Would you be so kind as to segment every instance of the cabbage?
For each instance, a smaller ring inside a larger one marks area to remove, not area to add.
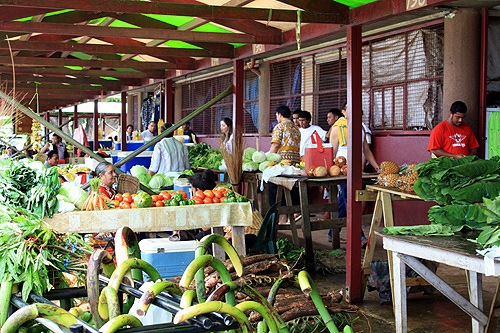
[[[171,186],[173,186],[173,179],[170,177],[165,176],[165,182],[164,186],[166,187]]]
[[[266,160],[270,162],[272,161],[279,162],[281,161],[281,156],[279,154],[273,153],[268,153],[266,157]]]
[[[151,181],[151,176],[148,174],[140,174],[136,176],[139,179],[140,183],[146,186],[148,186],[150,179]]]
[[[248,161],[252,160],[253,153],[254,154],[257,150],[255,148],[249,147],[244,150],[243,159]]]
[[[142,165],[135,165],[130,169],[130,173],[134,176],[139,178],[138,175],[141,174],[148,174],[148,169],[147,169]]]
[[[149,182],[149,187],[151,188],[158,189],[164,186],[165,182],[165,176],[161,174],[155,174],[151,179]]]
[[[253,162],[260,163],[265,161],[266,160],[266,156],[264,152],[260,151],[256,151],[252,156],[252,158]]]
[[[66,182],[61,185],[61,186],[58,192],[58,194],[59,194],[68,198],[70,202],[74,204],[80,211],[84,203],[89,196],[89,195],[86,191],[79,187],[74,185],[71,183]]]
[[[242,170],[245,171],[250,172],[254,172],[258,170],[259,168],[259,164],[255,162],[246,162],[242,164]]]
[[[268,166],[270,162],[268,161],[263,161],[265,162],[261,162],[259,165],[259,171],[263,172]]]

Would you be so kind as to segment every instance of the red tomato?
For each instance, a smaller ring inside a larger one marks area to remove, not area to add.
[[[226,197],[222,197],[224,198],[220,198],[220,203],[224,203],[226,199]]]
[[[163,207],[165,206],[164,201],[158,201],[155,203],[156,207]]]
[[[193,200],[195,200],[195,204],[197,205],[205,203],[204,202],[204,200],[197,196],[193,197]]]
[[[213,203],[220,203],[220,198],[216,197],[215,197],[212,199]]]
[[[123,196],[120,194],[116,194],[115,199],[116,200],[120,202],[123,200]]]
[[[201,190],[197,190],[195,195],[199,197],[203,200],[205,197],[205,193]]]
[[[223,194],[221,190],[217,190],[215,189],[211,191],[213,192],[213,193],[216,198],[220,198],[223,197]]]
[[[161,193],[164,198],[164,200],[169,200],[171,199],[171,195],[170,193],[166,191],[162,191]]]
[[[163,194],[160,193],[157,197],[158,197],[158,201],[162,201],[166,200],[163,195]]]
[[[113,203],[114,207],[119,207],[120,203],[120,201],[115,199],[114,201],[113,199]]]
[[[151,196],[153,201],[153,202],[157,202],[159,198],[158,199],[158,195],[153,195]]]
[[[212,191],[213,190],[205,190],[204,193],[206,197],[210,198],[214,198],[215,195],[214,194]]]
[[[124,209],[130,209],[131,207],[131,205],[129,203],[125,202],[124,201],[121,208]]]
[[[206,204],[209,204],[213,203],[213,202],[212,198],[208,197],[207,197],[202,201]]]
[[[130,208],[137,208],[136,204],[133,202],[130,204]]]
[[[133,202],[133,200],[131,196],[130,195],[130,194],[127,196],[124,195],[123,198],[123,202],[124,202],[129,204]]]
[[[184,191],[180,190],[176,193],[180,193],[181,194],[183,199],[187,199],[187,193]]]

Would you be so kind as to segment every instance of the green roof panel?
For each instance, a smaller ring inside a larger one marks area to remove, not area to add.
[[[201,48],[191,44],[181,41],[174,40],[170,40],[164,43],[164,44],[170,47],[175,48],[180,48],[197,49],[201,49]]]
[[[232,33],[231,31],[224,29],[218,26],[216,26],[210,23],[208,23],[194,29],[192,29],[192,31],[203,32],[208,32],[227,33]]]
[[[152,14],[143,14],[143,15],[162,22],[165,23],[179,27],[180,26],[184,24],[189,22],[194,19],[193,17],[181,16],[164,15]]]
[[[135,25],[130,24],[126,22],[118,20],[114,20],[109,26],[111,27],[124,28],[141,28]]]

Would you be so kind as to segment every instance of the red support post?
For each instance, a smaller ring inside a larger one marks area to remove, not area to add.
[[[73,134],[75,133],[78,128],[78,116],[77,105],[74,106],[73,119]],[[76,156],[78,148],[75,145],[74,149],[74,153],[76,157],[80,157],[78,156]]]
[[[128,124],[127,123],[127,93],[122,91],[121,96],[121,107],[122,105],[121,114],[121,148],[122,152],[127,150],[127,146],[126,135],[127,133],[126,129]]]
[[[50,122],[50,111],[49,111],[44,114],[44,119],[48,122]],[[44,136],[46,137],[48,136],[49,132],[49,130],[46,126],[44,129]],[[47,143],[49,141],[47,137]]]
[[[234,68],[233,79],[233,124],[234,128],[240,126],[243,130],[243,119],[244,81],[244,61],[241,59],[233,61]]]
[[[165,94],[164,92],[165,100],[165,110],[166,112],[165,123],[174,123],[174,96],[173,81],[170,79],[165,81]]]
[[[98,108],[98,99],[97,99],[95,100],[94,101],[94,111],[93,115],[94,127],[94,141],[93,150],[96,151],[98,150],[99,145],[98,140],[99,142],[99,132],[98,121],[99,117]]]
[[[362,300],[361,281],[362,276],[361,265],[361,222],[362,218],[361,203],[356,201],[356,190],[362,189],[362,180],[361,176],[362,172],[362,120],[362,55],[361,51],[362,43],[362,30],[360,26],[352,26],[347,29],[347,103],[348,135],[348,163],[347,186],[347,232],[346,283],[348,302],[358,302]]]
[[[480,147],[477,155],[481,158],[485,158],[486,136],[486,117],[487,95],[487,73],[488,51],[488,18],[489,12],[488,8],[482,8],[481,13],[481,21],[480,62],[480,80],[479,113],[479,135],[478,139]]]
[[[63,119],[62,109],[59,109],[58,112],[58,126],[61,126],[63,122],[62,117]]]

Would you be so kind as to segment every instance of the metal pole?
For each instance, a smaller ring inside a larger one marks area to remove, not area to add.
[[[2,139],[0,139],[0,142],[13,149],[15,152],[14,154],[9,157],[12,158],[19,153],[21,153],[22,154],[28,158],[30,158],[25,154],[21,152],[23,151],[18,151],[15,147],[8,142],[7,142]]]
[[[207,109],[226,97],[233,93],[233,87],[231,86],[219,95],[196,110],[172,126],[164,132],[163,132],[150,141],[131,153],[123,159],[119,161],[115,164],[115,167],[118,167],[128,162],[138,155],[143,152],[148,148],[152,146],[166,137],[184,124],[190,121],[197,116]]]

